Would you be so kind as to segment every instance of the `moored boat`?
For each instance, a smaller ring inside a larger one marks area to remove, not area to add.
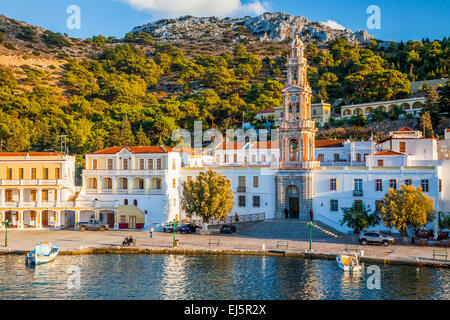
[[[51,245],[53,244],[43,241],[36,245],[35,249],[26,255],[25,259],[26,263],[30,263],[32,265],[38,265],[47,263],[51,262],[55,259],[59,252],[59,246]]]
[[[350,271],[354,272],[363,270],[362,269],[362,267],[359,262],[359,257],[357,253],[353,253],[343,252],[337,256],[336,259],[338,266],[345,271]]]

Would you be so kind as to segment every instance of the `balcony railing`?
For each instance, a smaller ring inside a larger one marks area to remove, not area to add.
[[[69,184],[73,185],[73,181],[66,179],[22,179],[4,180],[0,180],[0,185],[12,186],[19,185],[24,186],[22,185],[29,186],[27,185],[36,186],[43,185],[41,186],[60,185],[69,185]]]
[[[366,163],[362,161],[321,161],[320,164],[321,167],[328,166],[366,166]]]
[[[153,175],[157,176],[160,175],[164,175],[167,171],[167,169],[163,169],[157,170],[159,169],[152,170],[126,169],[116,169],[112,170],[83,170],[82,176],[146,176]]]
[[[363,196],[363,190],[354,190],[353,192],[353,196]]]
[[[24,209],[29,208],[81,208],[79,209],[94,207],[104,208],[105,207],[110,208],[118,207],[118,201],[105,201],[85,200],[80,201],[42,201],[40,202],[36,201],[14,202],[6,202],[0,203],[1,206],[8,208],[20,208]]]
[[[246,186],[238,186],[237,188],[237,192],[246,192]]]

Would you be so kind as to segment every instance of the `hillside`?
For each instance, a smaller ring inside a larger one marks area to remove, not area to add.
[[[136,28],[121,39],[99,35],[85,40],[76,39],[5,17],[0,15],[0,138],[4,150],[12,151],[45,150],[59,150],[59,134],[67,134],[70,152],[81,154],[112,145],[163,143],[171,145],[171,132],[178,127],[192,129],[194,119],[203,121],[205,128],[213,122],[221,130],[239,126],[243,118],[251,122],[258,111],[271,108],[282,104],[281,90],[285,79],[285,66],[288,39],[292,33],[285,28],[286,19],[296,26],[298,32],[317,27],[315,39],[304,31],[302,35],[307,44],[306,52],[309,62],[308,77],[313,89],[313,102],[322,100],[334,103],[338,109],[340,104],[400,98],[410,94],[410,81],[447,77],[449,69],[449,41],[445,39],[437,41],[419,41],[381,46],[374,40],[361,44],[355,43],[353,32],[329,30],[303,18],[281,14],[265,15],[256,18],[222,19],[186,17],[164,22],[154,23],[171,28],[180,23],[179,30],[173,29],[168,33],[145,26]],[[205,36],[203,26],[208,25],[213,30],[220,29],[225,20],[230,22],[229,30],[249,37],[218,35],[214,41]],[[183,33],[196,18],[204,22],[196,24],[202,31],[190,32],[196,37],[203,32],[200,39],[189,41],[184,36],[168,40],[165,35]],[[320,41],[319,32],[326,34]],[[340,125],[353,125],[349,122]]]

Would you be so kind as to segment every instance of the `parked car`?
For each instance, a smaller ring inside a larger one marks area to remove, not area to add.
[[[233,225],[225,224],[221,226],[220,231],[221,235],[223,233],[227,233],[232,234],[230,233],[236,232],[236,227]]]
[[[163,226],[163,232],[174,232],[174,228],[173,224],[169,223],[168,223]],[[176,226],[175,231],[176,232],[180,230],[180,227],[178,226]]]
[[[81,231],[89,230],[95,230],[104,231],[109,229],[109,225],[104,223],[102,223],[98,220],[92,219],[88,221],[90,222],[78,222],[76,225],[77,228],[80,228]]]
[[[361,232],[359,236],[359,241],[362,245],[366,245],[371,243],[378,244],[382,244],[385,246],[389,246],[390,244],[394,244],[394,238],[389,236],[386,236],[379,232]]]
[[[200,227],[196,225],[191,223],[192,224],[185,224],[180,227],[180,233],[195,233],[197,228],[199,228]]]

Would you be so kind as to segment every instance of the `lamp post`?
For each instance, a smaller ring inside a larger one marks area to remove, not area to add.
[[[3,221],[2,224],[4,225],[5,229],[5,247],[9,246],[8,245],[7,238],[7,230],[10,225],[11,225],[11,221],[7,220],[5,221]]]
[[[173,247],[177,247],[176,233],[176,229],[178,225],[178,221],[174,220],[173,223],[174,236],[173,241]]]
[[[307,227],[309,228],[309,251],[312,251],[312,230],[311,230],[314,226],[313,222],[311,221],[307,223]]]

